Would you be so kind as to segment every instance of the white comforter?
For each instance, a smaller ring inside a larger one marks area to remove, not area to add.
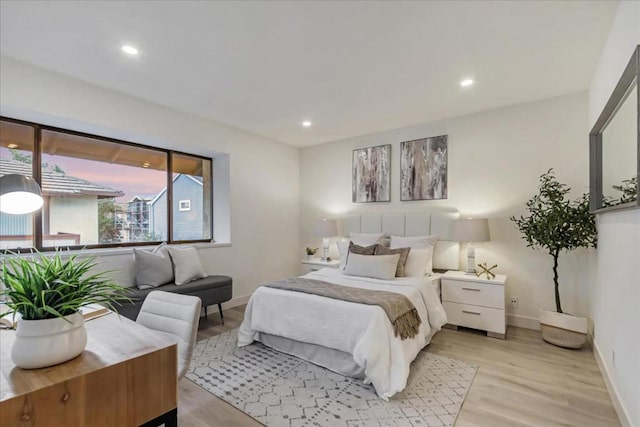
[[[386,400],[405,388],[409,373],[410,364],[420,351],[446,322],[446,314],[428,277],[412,278],[397,278],[389,281],[344,275],[340,269],[325,268],[308,274],[304,277],[352,287],[396,292],[407,296],[416,308],[422,321],[418,335],[411,339],[402,340],[394,336],[393,327],[383,309],[377,306],[359,304],[302,293],[263,287],[259,287],[251,297],[246,308],[244,320],[238,331],[238,347],[250,345],[260,332],[332,348],[351,354],[358,365],[364,368],[365,382],[372,383],[380,397]]]

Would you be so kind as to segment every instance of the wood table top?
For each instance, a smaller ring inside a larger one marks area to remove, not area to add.
[[[16,367],[10,356],[12,346],[15,339],[15,330],[0,330],[0,402],[82,376],[164,348],[175,346],[177,351],[176,344],[148,329],[122,316],[112,313],[107,315],[87,321],[85,324],[87,332],[87,345],[84,352],[79,356],[67,362],[46,368],[27,370]]]

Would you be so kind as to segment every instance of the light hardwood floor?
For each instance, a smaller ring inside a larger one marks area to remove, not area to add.
[[[508,427],[532,426],[541,427],[562,426],[599,427],[620,426],[619,422],[590,348],[574,351],[562,349],[543,342],[538,331],[509,327],[506,340],[488,338],[482,333],[469,330],[443,330],[436,335],[426,351],[478,364],[479,370],[456,423],[456,427]],[[261,424],[184,378],[179,384],[179,403],[178,412],[179,426],[257,426]],[[199,340],[239,327],[243,317],[244,306],[224,311],[225,325],[220,325],[219,314],[210,314],[207,320],[201,320],[198,336]]]

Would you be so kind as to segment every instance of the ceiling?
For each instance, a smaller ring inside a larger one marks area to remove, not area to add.
[[[0,50],[1,54],[152,102],[214,120],[299,147],[332,141],[559,95],[587,89],[613,19],[618,2],[604,1],[304,2],[102,1],[15,2],[1,1],[0,6]],[[128,57],[119,50],[124,42],[137,46],[140,52],[137,58]],[[466,89],[458,84],[463,78],[473,78],[477,83]],[[305,129],[300,124],[309,119],[314,125]]]

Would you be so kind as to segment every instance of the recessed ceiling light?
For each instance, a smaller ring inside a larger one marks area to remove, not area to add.
[[[474,84],[474,80],[472,79],[465,79],[461,81],[460,84],[463,87],[468,87]]]
[[[143,168],[148,168],[150,165],[150,163],[148,162],[144,162],[142,165]]]
[[[124,53],[134,56],[138,54],[138,49],[130,45],[123,45],[121,48]]]
[[[14,143],[10,143],[6,146],[10,149],[14,149],[18,147],[18,145]]]
[[[309,127],[313,124],[309,121],[303,121],[302,124],[303,127]]]

